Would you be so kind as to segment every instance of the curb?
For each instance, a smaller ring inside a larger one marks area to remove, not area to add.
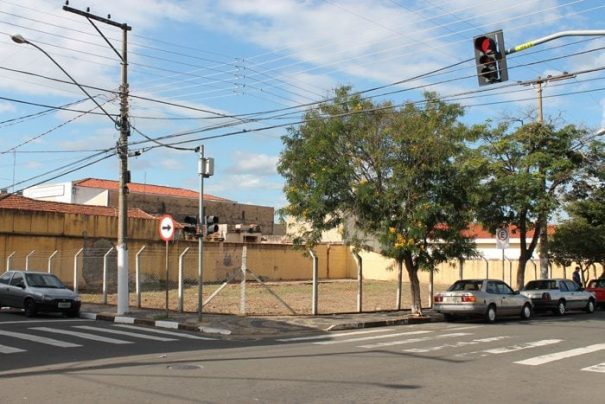
[[[143,325],[166,329],[170,329],[191,331],[200,332],[206,334],[230,335],[231,331],[227,329],[223,329],[214,327],[210,327],[164,320],[153,320],[144,318],[140,318],[121,316],[109,313],[93,313],[81,312],[79,317],[85,319],[101,321],[108,321],[120,324]]]
[[[338,324],[332,325],[326,328],[325,331],[337,331],[351,329],[358,329],[379,327],[397,325],[401,325],[418,324],[434,322],[435,320],[430,317],[409,317],[411,318],[392,319],[372,321],[365,322],[361,322]]]

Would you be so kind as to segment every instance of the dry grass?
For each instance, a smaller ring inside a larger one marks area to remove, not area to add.
[[[312,282],[267,282],[266,287],[256,282],[248,282],[245,286],[245,315],[300,315],[311,314],[312,294]],[[322,314],[357,312],[357,282],[353,280],[321,281],[318,287],[318,311]],[[363,284],[362,310],[366,312],[396,309],[396,281],[377,281],[365,280]],[[211,301],[204,305],[204,311],[208,313],[240,314],[241,288],[240,283],[231,283],[221,290]],[[141,293],[141,307],[162,309],[166,308],[166,291],[161,289]],[[186,286],[183,293],[184,311],[193,312],[197,311],[197,285]],[[406,309],[410,307],[410,285],[404,282],[402,296],[402,308]],[[84,303],[101,303],[103,299],[101,294],[83,294],[81,296]],[[170,310],[177,310],[178,295],[176,289],[170,289],[168,300]],[[421,284],[421,292],[423,307],[429,307],[428,284]],[[221,286],[217,284],[205,285],[202,294],[205,300]],[[116,304],[116,294],[109,294],[107,303]],[[130,293],[130,306],[136,306],[136,294]],[[435,285],[435,291],[444,290],[447,285]]]

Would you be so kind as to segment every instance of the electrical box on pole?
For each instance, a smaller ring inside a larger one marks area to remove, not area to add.
[[[477,36],[473,38],[477,75],[480,86],[503,82],[508,80],[508,75],[506,59],[506,50],[504,45],[503,32],[501,30]]]

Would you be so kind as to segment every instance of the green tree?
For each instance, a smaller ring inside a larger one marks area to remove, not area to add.
[[[311,246],[320,241],[322,232],[352,221],[353,226],[345,226],[346,238],[357,248],[373,249],[397,261],[400,273],[405,265],[411,284],[412,313],[421,314],[421,303],[418,270],[433,270],[438,263],[454,258],[475,254],[473,241],[462,234],[472,219],[472,192],[476,176],[471,165],[466,163],[468,150],[465,143],[469,132],[458,120],[462,113],[460,106],[443,103],[433,94],[426,94],[423,109],[409,102],[399,109],[387,103],[378,105],[351,94],[348,87],[336,89],[335,99],[305,113],[305,123],[298,127],[289,129],[289,133],[283,137],[284,147],[278,167],[286,182],[285,189],[288,205],[283,212],[309,224],[295,241]]]
[[[586,156],[589,162],[581,178],[568,196],[569,204],[567,208],[569,219],[559,225],[551,243],[549,247],[549,251],[555,262],[564,265],[578,263],[585,273],[592,264],[599,263],[605,266],[605,168],[602,143],[594,140]]]
[[[488,126],[478,127],[481,144],[479,148],[482,157],[481,164],[485,170],[478,212],[479,219],[494,233],[499,226],[514,225],[519,234],[520,248],[516,287],[520,288],[524,285],[526,263],[532,257],[541,233],[547,231],[544,225],[552,214],[559,208],[562,201],[561,195],[575,182],[587,163],[582,145],[584,144],[588,134],[586,130],[570,125],[557,129],[551,124],[542,124],[534,123],[522,126],[512,131],[507,123],[503,123],[494,128]],[[533,229],[533,237],[528,236]]]

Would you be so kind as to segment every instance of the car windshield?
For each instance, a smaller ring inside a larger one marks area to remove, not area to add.
[[[601,288],[605,287],[605,279],[600,279],[596,280],[591,280],[588,286],[590,288]]]
[[[65,288],[61,281],[55,276],[51,274],[25,274],[27,283],[30,287],[53,288]]]
[[[556,281],[552,280],[535,280],[537,281],[532,281],[528,282],[524,289],[527,290],[545,290],[543,289],[551,290],[558,289],[556,283]]]
[[[464,290],[468,291],[477,290],[481,290],[481,288],[483,281],[481,280],[462,280],[454,283],[448,290],[449,291],[462,291]]]

